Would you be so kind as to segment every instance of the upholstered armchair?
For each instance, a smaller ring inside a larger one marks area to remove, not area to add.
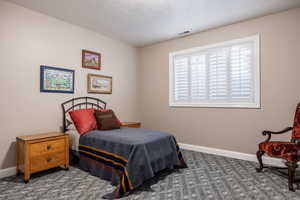
[[[293,127],[288,127],[279,132],[267,131],[263,131],[261,135],[267,136],[267,139],[263,142],[259,144],[259,149],[256,154],[257,154],[257,158],[259,163],[259,168],[256,169],[257,172],[261,172],[265,168],[262,161],[262,157],[265,153],[270,156],[273,157],[284,159],[288,170],[288,182],[289,190],[295,191],[293,185],[295,181],[295,171],[298,166],[297,162],[300,160],[300,143],[296,140],[300,139],[300,102],[297,106],[295,114]],[[278,141],[270,141],[272,135],[276,135],[286,133],[290,131],[292,131],[291,140],[290,142]]]

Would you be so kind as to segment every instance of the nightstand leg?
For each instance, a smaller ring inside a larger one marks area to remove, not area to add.
[[[19,176],[19,142],[17,139],[16,146],[16,175]]]
[[[65,169],[65,170],[69,170],[69,164],[68,163],[64,165]]]
[[[29,148],[27,142],[25,142],[24,150],[25,152],[24,161],[25,165],[24,172],[24,177],[23,179],[25,183],[28,183],[30,178],[30,172],[29,168],[30,164],[29,157]]]
[[[66,170],[69,170],[69,136],[66,136],[65,139],[65,151],[66,149],[65,156],[65,165],[64,166]]]
[[[26,183],[28,183],[30,178],[30,174],[25,172],[24,174],[24,178],[23,176],[24,183],[28,184]]]

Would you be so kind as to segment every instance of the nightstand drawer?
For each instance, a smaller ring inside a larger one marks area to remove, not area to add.
[[[33,157],[37,156],[54,152],[58,152],[66,150],[65,149],[65,139],[60,139],[56,140],[53,140],[44,142],[34,143],[30,144],[30,147],[31,157]]]
[[[31,161],[30,168],[31,172],[35,172],[50,168],[65,164],[65,152],[59,152],[57,153],[47,154],[39,156],[33,157]]]

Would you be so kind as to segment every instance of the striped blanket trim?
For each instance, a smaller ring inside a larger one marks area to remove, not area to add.
[[[128,172],[126,168],[128,161],[128,160],[118,155],[99,149],[89,146],[80,144],[79,147],[79,152],[80,156],[83,156],[87,158],[101,163],[110,168],[118,171],[121,172],[122,176],[121,175],[120,183],[118,189],[118,196],[121,196],[127,192],[133,189],[133,188]]]

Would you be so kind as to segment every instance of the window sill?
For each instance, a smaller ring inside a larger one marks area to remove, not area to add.
[[[169,103],[169,107],[184,107],[199,108],[197,107],[204,108],[230,108],[253,109],[261,109],[261,108],[260,104],[196,104],[178,103]]]

